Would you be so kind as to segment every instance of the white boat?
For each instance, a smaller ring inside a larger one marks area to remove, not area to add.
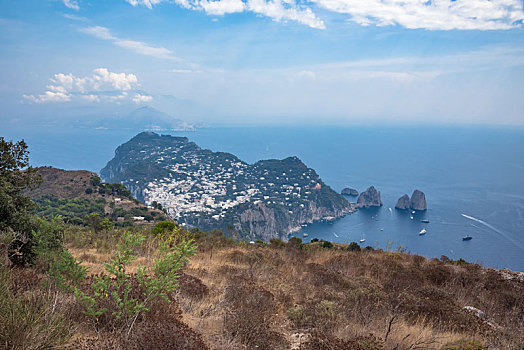
[[[364,238],[364,234],[362,234],[362,238],[360,239],[360,243],[362,243],[366,241],[365,236]]]
[[[413,210],[412,213],[413,214],[417,213]]]
[[[303,233],[303,237],[308,237],[309,235],[307,233]]]
[[[380,231],[384,231],[384,228],[380,228]]]
[[[427,230],[426,232],[426,229],[423,228],[419,233],[419,235],[423,235],[426,234]]]
[[[410,219],[413,220],[413,216],[410,216]]]

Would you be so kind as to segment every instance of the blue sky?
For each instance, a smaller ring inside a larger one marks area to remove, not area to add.
[[[35,0],[0,0],[0,122],[5,124],[35,122],[60,123],[123,114],[142,106],[149,105],[182,119],[210,124],[299,124],[408,123],[414,122],[523,125],[524,121],[524,13],[522,0],[312,0]]]

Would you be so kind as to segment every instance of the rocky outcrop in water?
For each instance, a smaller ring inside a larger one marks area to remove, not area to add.
[[[409,209],[410,207],[410,199],[408,195],[406,194],[404,195],[398,199],[397,203],[395,206],[396,209],[400,209],[402,210]]]
[[[361,193],[357,201],[357,208],[379,207],[383,205],[382,204],[380,196],[380,192],[375,189],[374,186],[372,186],[368,188],[368,189]]]
[[[427,204],[424,192],[423,192],[419,190],[415,190],[412,195],[411,197],[410,204],[410,208],[414,210],[418,210],[422,211],[427,209]]]
[[[341,192],[342,195],[354,196],[358,196],[359,194],[359,193],[356,189],[350,188],[344,188]]]

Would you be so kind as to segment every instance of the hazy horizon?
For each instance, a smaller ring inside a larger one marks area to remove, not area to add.
[[[211,125],[341,125],[382,123],[397,124],[409,123],[524,125],[524,60],[523,1],[451,0],[422,2],[325,0],[217,0],[129,0],[107,1],[67,0],[22,1],[4,0],[0,2],[0,102],[3,106],[0,116],[3,125],[40,125],[44,122],[61,125],[77,121],[124,116],[134,109],[147,105],[191,123],[202,122]]]

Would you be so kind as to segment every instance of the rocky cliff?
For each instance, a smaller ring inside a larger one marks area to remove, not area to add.
[[[356,189],[350,188],[344,188],[341,192],[341,194],[351,196],[358,196],[359,194],[359,193]]]
[[[363,192],[362,192],[358,198],[357,203],[357,208],[379,207],[383,205],[382,204],[380,196],[380,192],[375,189],[374,186],[371,186]]]
[[[422,211],[427,209],[427,204],[424,192],[417,190],[415,190],[412,195],[411,197],[410,204],[410,208],[414,210],[418,210]]]
[[[405,194],[403,196],[399,198],[396,205],[395,206],[396,209],[400,209],[402,210],[409,209],[410,207],[410,200],[409,195]]]

